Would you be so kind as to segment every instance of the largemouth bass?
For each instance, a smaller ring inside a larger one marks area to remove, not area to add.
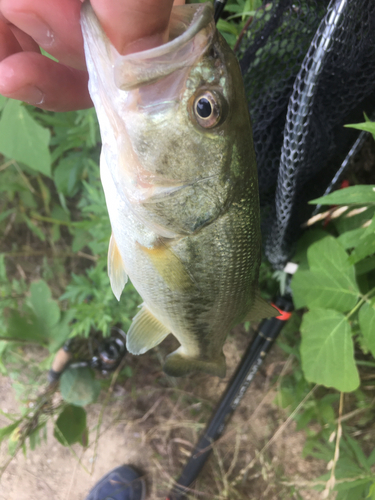
[[[194,370],[224,377],[226,369],[223,347],[228,332],[241,321],[276,315],[277,311],[260,298],[257,287],[260,257],[259,203],[256,166],[250,123],[240,70],[236,58],[214,25],[212,4],[197,4],[174,7],[169,26],[169,41],[162,46],[125,56],[120,55],[107,38],[90,4],[83,4],[81,20],[89,79],[89,90],[97,112],[102,140],[100,169],[112,230],[108,258],[108,271],[113,292],[119,301],[128,276],[144,301],[127,334],[127,348],[130,353],[141,354],[157,345],[171,332],[178,340],[181,346],[166,358],[164,372],[180,377]]]

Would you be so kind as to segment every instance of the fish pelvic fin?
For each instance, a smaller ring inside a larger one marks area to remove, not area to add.
[[[108,254],[108,273],[112,290],[114,294],[118,301],[119,301],[123,290],[128,279],[124,266],[123,261],[115,240],[112,233],[110,240]]]
[[[247,314],[243,321],[256,321],[260,320],[264,318],[274,317],[280,315],[280,313],[277,309],[267,302],[260,296],[260,291],[256,291],[255,299],[250,310]]]
[[[224,378],[226,373],[226,363],[224,354],[222,352],[218,358],[211,361],[207,361],[202,359],[190,357],[182,354],[179,349],[167,356],[163,369],[167,375],[177,377],[184,376],[192,372],[202,372],[207,374]]]
[[[147,255],[152,264],[169,288],[173,291],[186,291],[195,286],[194,280],[186,268],[184,264],[176,254],[161,240],[160,240],[156,246],[152,248],[145,247],[138,243],[138,247]]]
[[[170,332],[170,330],[166,327],[157,319],[153,315],[144,304],[141,309],[134,318],[127,334],[127,338],[126,345],[127,349],[131,354],[138,355],[142,354],[161,343]]]

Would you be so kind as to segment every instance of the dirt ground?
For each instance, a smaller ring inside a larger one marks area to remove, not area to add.
[[[213,407],[218,400],[248,341],[246,332],[238,331],[226,343],[225,352],[228,363],[228,374],[225,380],[198,375],[180,379],[172,379],[165,376],[160,368],[160,359],[173,348],[173,340],[167,339],[159,349],[140,357],[127,356],[126,361],[133,370],[133,377],[116,382],[113,392],[103,411],[104,393],[99,402],[88,407],[89,445],[85,450],[78,444],[69,449],[62,446],[54,438],[52,420],[48,426],[48,439],[33,451],[28,450],[26,456],[20,451],[3,474],[0,485],[0,500],[82,500],[101,476],[122,463],[130,463],[139,467],[147,477],[149,499],[165,498],[171,479],[178,476]],[[203,495],[193,495],[192,498],[270,500],[292,499],[319,500],[320,494],[310,488],[301,489],[300,485],[306,484],[324,472],[325,464],[314,460],[302,459],[301,454],[305,438],[303,432],[296,432],[294,421],[285,426],[287,415],[274,404],[277,378],[285,367],[286,355],[275,345],[255,378],[194,488]],[[19,407],[10,380],[3,377],[0,381],[0,407],[5,412],[16,413]],[[258,454],[280,427],[284,427],[264,454]],[[8,459],[7,448],[4,443],[0,449],[0,466]],[[0,414],[0,428],[10,423]],[[244,474],[243,469],[251,462],[252,467]],[[100,420],[99,439],[95,438]],[[295,496],[294,486],[301,496]]]

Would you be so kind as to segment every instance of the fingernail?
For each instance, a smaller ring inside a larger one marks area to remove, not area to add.
[[[40,105],[44,102],[45,96],[43,92],[38,88],[34,86],[29,85],[21,88],[16,91],[11,93],[12,94],[7,93],[6,96],[7,97],[23,101],[31,105],[35,105],[36,106]]]
[[[17,22],[17,27],[29,35],[40,45],[44,48],[48,48],[54,45],[55,41],[55,35],[52,29],[43,21],[37,16],[18,12],[16,20]]]

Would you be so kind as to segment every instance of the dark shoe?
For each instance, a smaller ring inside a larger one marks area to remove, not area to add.
[[[124,465],[114,469],[104,476],[93,488],[85,500],[145,500],[146,490],[145,482],[140,473],[130,466]]]

